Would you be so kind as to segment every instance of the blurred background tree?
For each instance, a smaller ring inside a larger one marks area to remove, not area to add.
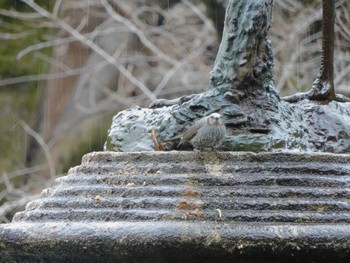
[[[1,56],[0,71],[0,105],[1,109],[0,142],[1,155],[0,164],[0,221],[8,222],[16,210],[22,210],[25,203],[37,197],[42,188],[49,186],[55,178],[64,174],[71,167],[79,164],[82,155],[88,152],[102,150],[111,119],[118,111],[137,105],[146,106],[156,98],[173,98],[206,90],[209,82],[209,72],[212,68],[220,41],[227,0],[88,0],[44,0],[38,1],[0,0],[0,52]],[[275,60],[275,83],[282,96],[309,89],[318,72],[321,58],[321,41],[322,19],[321,0],[277,0],[275,4],[274,22],[270,32]],[[346,0],[337,0],[336,5],[335,86],[337,92],[350,96],[350,2]]]

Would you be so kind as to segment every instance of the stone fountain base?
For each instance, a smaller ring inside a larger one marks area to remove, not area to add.
[[[12,223],[0,225],[0,262],[7,262],[297,262],[348,262],[350,255],[350,155],[295,153],[244,153],[222,152],[213,153],[195,152],[151,152],[131,153],[99,152],[85,155],[81,165],[70,170],[67,176],[58,179],[53,187],[43,191],[41,199],[28,203],[25,211],[16,214]]]

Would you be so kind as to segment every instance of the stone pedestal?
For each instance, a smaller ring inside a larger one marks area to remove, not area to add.
[[[301,262],[348,262],[350,245],[350,155],[290,153],[244,153],[222,152],[213,153],[197,152],[161,152],[131,153],[99,152],[85,155],[81,165],[70,170],[68,175],[58,179],[53,187],[43,191],[41,198],[28,204],[25,211],[16,214],[12,223],[0,225],[0,262],[6,262]]]

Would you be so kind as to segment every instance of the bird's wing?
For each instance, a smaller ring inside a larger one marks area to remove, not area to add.
[[[207,119],[203,118],[191,126],[190,127],[183,135],[179,144],[181,144],[187,141],[190,141],[197,133],[199,129],[205,125],[206,120]]]

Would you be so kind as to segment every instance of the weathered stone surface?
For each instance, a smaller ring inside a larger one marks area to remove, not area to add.
[[[287,153],[244,153],[222,152],[213,153],[195,152],[154,152],[132,153],[101,152],[85,155],[81,165],[70,170],[68,175],[58,179],[53,187],[43,191],[41,198],[28,204],[25,211],[16,214],[12,223],[0,226],[0,262],[279,262],[348,262],[350,254],[350,155]]]

